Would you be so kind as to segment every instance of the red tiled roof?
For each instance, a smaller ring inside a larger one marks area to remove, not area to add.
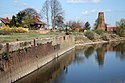
[[[1,18],[1,21],[5,23],[6,25],[6,23],[9,24],[11,20],[12,19],[5,18]]]
[[[35,18],[33,18],[32,21],[37,24],[45,24],[45,25],[47,24]]]
[[[45,24],[45,25],[47,24],[35,18],[33,18],[32,21],[36,24]],[[5,23],[5,24],[9,24],[11,21],[11,19],[5,18],[1,18],[1,21]]]

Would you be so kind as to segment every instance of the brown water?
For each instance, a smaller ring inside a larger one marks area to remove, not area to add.
[[[71,51],[56,59],[51,62],[45,66],[32,73],[25,77],[21,79],[14,83],[125,83],[125,44],[123,41],[122,43],[114,42],[115,43],[107,44],[91,45],[83,47],[77,47]]]

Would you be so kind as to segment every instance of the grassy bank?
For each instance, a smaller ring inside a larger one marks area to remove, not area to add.
[[[113,33],[109,33],[100,31],[86,31],[88,32],[84,32],[81,36],[81,34],[75,35],[75,40],[76,44],[81,44],[90,43],[97,42],[97,43],[101,42],[105,42],[116,41],[125,40],[125,38],[123,37],[121,37]]]
[[[76,44],[89,43],[94,42],[98,42],[98,41],[100,42],[103,41],[101,42],[106,41],[117,41],[125,38],[119,36],[115,34],[111,34],[104,32],[99,33],[99,32],[92,31],[88,31],[86,32],[70,32],[70,34],[75,36],[75,40]],[[50,32],[46,34],[42,34],[34,32],[30,32],[26,33],[13,33],[9,35],[0,35],[0,43],[12,42],[16,41],[31,40],[39,38],[47,38],[55,36],[64,35],[65,35],[65,32]]]
[[[59,35],[56,33],[50,33],[46,34],[34,33],[28,32],[30,33],[13,33],[9,35],[0,35],[0,43],[12,42],[16,41],[29,40],[35,39],[38,38],[48,38],[49,37]]]

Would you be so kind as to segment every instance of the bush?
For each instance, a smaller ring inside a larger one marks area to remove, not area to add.
[[[125,27],[118,27],[116,31],[116,34],[122,37],[125,37]]]
[[[16,28],[18,27],[12,27],[11,30],[11,32],[16,33],[23,33],[27,32],[24,28],[20,27]]]
[[[125,37],[125,19],[121,19],[120,21],[116,22],[117,27],[116,34],[122,37]]]
[[[3,26],[0,30],[0,34],[5,35],[12,33],[24,33],[28,31],[24,28],[20,27],[16,28],[18,27],[13,27],[11,28],[8,26],[4,27]]]
[[[11,31],[9,26],[5,26],[7,27],[2,27],[0,30],[0,34],[1,34],[5,35],[10,34]]]
[[[106,32],[104,30],[100,29],[96,29],[95,32],[100,35],[102,35]]]
[[[25,28],[19,27],[18,28],[18,33],[23,33],[27,32]]]
[[[12,27],[11,30],[12,33],[17,33],[18,31],[17,27]]]
[[[92,31],[86,31],[84,34],[85,36],[91,40],[95,39],[94,34],[94,32]]]
[[[101,38],[101,39],[105,41],[109,41],[110,39],[108,35],[104,34],[103,34]]]

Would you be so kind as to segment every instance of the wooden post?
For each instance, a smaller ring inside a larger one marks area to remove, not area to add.
[[[34,38],[34,46],[36,46],[36,42]]]
[[[6,53],[9,54],[9,43],[6,43]]]

